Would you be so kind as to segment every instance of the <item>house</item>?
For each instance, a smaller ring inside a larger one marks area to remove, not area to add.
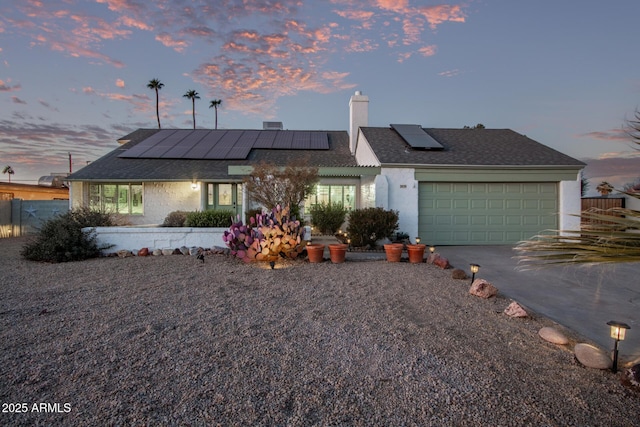
[[[268,128],[260,130],[224,130],[140,129],[122,138],[118,148],[70,176],[70,206],[86,205],[104,208],[126,215],[132,224],[160,224],[169,212],[177,210],[231,209],[238,213],[246,212],[249,198],[242,190],[242,181],[256,162],[267,161],[282,165],[304,161],[319,168],[320,181],[316,193],[306,203],[340,201],[350,208],[377,207],[399,210],[400,230],[431,244],[498,244],[513,243],[548,229],[573,229],[580,223],[571,215],[580,213],[580,185],[578,174],[585,164],[509,129],[437,129],[408,124],[394,124],[388,127],[369,127],[368,122],[368,97],[358,91],[349,99],[350,131],[287,130]]]

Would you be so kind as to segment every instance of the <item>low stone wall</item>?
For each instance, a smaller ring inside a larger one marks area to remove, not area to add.
[[[227,228],[208,228],[141,226],[127,226],[125,227],[95,227],[98,245],[115,245],[106,252],[116,252],[120,250],[137,250],[145,247],[151,249],[175,249],[183,246],[208,248],[217,247],[226,247],[222,238]]]

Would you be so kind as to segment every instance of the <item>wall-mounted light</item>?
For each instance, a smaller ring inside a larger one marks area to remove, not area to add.
[[[199,184],[195,181],[191,183],[191,189],[195,191],[199,189]]]
[[[618,357],[618,342],[625,339],[626,330],[631,328],[627,324],[615,321],[610,321],[606,324],[610,326],[610,335],[614,340],[613,362],[612,365],[612,372],[615,373],[617,372]]]
[[[470,264],[470,269],[472,273],[471,285],[472,284],[473,284],[475,278],[475,274],[479,271],[480,265],[476,264]]]

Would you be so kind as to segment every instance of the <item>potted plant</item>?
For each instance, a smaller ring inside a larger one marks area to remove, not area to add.
[[[407,250],[408,254],[410,263],[422,263],[424,260],[424,256],[426,245],[424,244],[407,244]]]
[[[388,262],[400,262],[402,253],[404,246],[402,243],[390,243],[384,245],[385,252],[386,254],[386,258]]]
[[[345,260],[347,250],[349,245],[340,243],[341,244],[329,244],[330,258],[332,263],[343,263]]]
[[[310,263],[319,263],[323,262],[323,257],[325,245],[309,243],[306,245],[307,255]]]

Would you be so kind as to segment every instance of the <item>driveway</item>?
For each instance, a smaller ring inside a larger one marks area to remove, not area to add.
[[[606,323],[611,320],[627,323],[631,327],[625,340],[619,344],[620,361],[640,363],[640,262],[608,265],[550,267],[524,271],[515,270],[518,265],[512,246],[442,246],[437,248],[437,252],[448,259],[454,267],[464,269],[469,274],[469,263],[477,263],[481,267],[475,278],[483,278],[498,288],[500,293],[541,314],[577,332],[605,349],[613,348],[613,341],[609,336],[609,327]]]

